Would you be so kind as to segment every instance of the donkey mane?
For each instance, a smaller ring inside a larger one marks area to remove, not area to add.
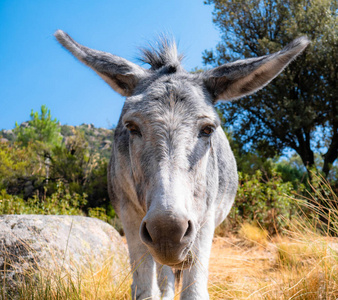
[[[166,73],[175,73],[180,66],[181,62],[184,57],[183,55],[178,53],[176,43],[173,39],[163,35],[158,38],[158,40],[153,44],[149,44],[149,46],[144,48],[140,48],[141,54],[140,61],[148,64],[152,67],[149,69],[155,71],[160,69],[166,66]]]

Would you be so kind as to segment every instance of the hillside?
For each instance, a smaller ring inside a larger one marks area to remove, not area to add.
[[[114,134],[114,129],[98,128],[91,124],[85,124],[85,123],[78,126],[64,125],[60,124],[61,130],[61,135],[65,144],[69,138],[69,137],[73,136],[78,132],[82,134],[88,144],[89,149],[96,153],[100,153],[104,158],[109,158]],[[0,131],[0,142],[12,142],[16,140],[15,129],[10,129],[8,130],[4,129]],[[28,127],[30,123],[26,122],[20,123],[20,127]]]

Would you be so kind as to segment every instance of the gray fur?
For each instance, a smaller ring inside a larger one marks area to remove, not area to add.
[[[183,280],[181,299],[208,299],[207,284],[208,264],[214,229],[223,221],[229,212],[236,194],[238,180],[235,160],[225,135],[220,125],[219,117],[213,106],[218,100],[231,100],[254,92],[265,85],[282,71],[290,61],[300,53],[309,43],[305,37],[296,40],[280,52],[262,57],[239,61],[221,66],[201,74],[188,74],[180,64],[182,57],[178,55],[175,44],[163,40],[158,49],[153,47],[143,51],[143,61],[150,64],[150,69],[145,69],[114,55],[90,49],[78,44],[60,29],[55,35],[62,45],[80,60],[93,69],[114,89],[122,95],[127,96],[115,133],[114,142],[108,173],[108,188],[112,203],[123,224],[127,239],[133,271],[132,299],[173,299],[175,279],[172,269],[179,269]],[[212,128],[213,132],[208,136]]]

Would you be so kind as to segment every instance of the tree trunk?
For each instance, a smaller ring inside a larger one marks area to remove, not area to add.
[[[324,159],[323,172],[325,175],[325,177],[327,177],[329,173],[331,167],[335,160],[337,159],[338,155],[338,131],[336,131],[333,136],[328,150],[324,156]]]
[[[311,179],[311,173],[310,171],[315,164],[314,159],[314,154],[312,150],[311,151],[310,140],[310,135],[308,131],[307,133],[303,134],[300,129],[296,134],[298,140],[299,146],[297,149],[295,149],[300,156],[305,167],[306,167],[309,177],[310,181]]]

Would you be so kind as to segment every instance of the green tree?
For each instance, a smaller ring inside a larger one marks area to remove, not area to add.
[[[112,136],[112,131],[103,129],[99,130],[90,125],[82,125],[78,127],[68,126],[59,126],[58,121],[52,118],[50,111],[44,106],[41,106],[41,114],[32,111],[30,121],[23,126],[16,126],[17,141],[0,142],[0,189],[11,195],[9,203],[20,209],[21,203],[18,199],[24,199],[28,204],[24,207],[34,206],[37,211],[55,207],[55,211],[61,211],[61,198],[65,205],[68,201],[70,210],[77,205],[75,201],[81,200],[80,207],[83,211],[101,218],[102,214],[109,219],[113,218],[115,213],[110,203],[107,188],[107,172],[108,158],[106,157],[110,143],[108,139]],[[53,205],[59,197],[60,205]],[[18,205],[14,204],[17,200]]]
[[[61,133],[60,135],[61,129],[59,123],[56,118],[52,119],[50,111],[45,105],[41,105],[41,114],[32,110],[30,116],[31,120],[28,122],[28,126],[26,127],[19,126],[17,122],[15,130],[17,136],[17,140],[23,144],[23,146],[27,146],[29,142],[40,142],[52,146],[60,145],[62,138]]]
[[[37,189],[41,188],[46,177],[46,170],[44,167],[44,160],[37,154],[36,145],[30,144],[26,147],[22,148],[20,143],[15,142],[13,143],[0,143],[0,189],[6,189],[11,194],[20,194],[26,198],[32,194]]]
[[[321,152],[324,161],[322,170],[327,177],[331,167],[338,155],[338,20],[337,16],[338,6],[338,0],[209,0],[205,3],[214,5],[213,21],[219,28],[222,34],[222,41],[217,45],[215,50],[205,51],[203,57],[205,64],[219,65],[236,59],[259,56],[278,51],[289,42],[298,36],[307,35],[312,42],[308,49],[280,75],[264,89],[239,101],[221,104],[219,108],[225,117],[227,126],[232,126],[234,135],[241,140],[242,144],[252,148],[270,157],[280,153],[287,147],[294,149],[299,155],[309,171],[315,164],[315,152]]]
[[[88,198],[86,207],[92,207],[103,206],[107,207],[109,203],[109,198],[107,190],[107,168],[108,160],[101,154],[90,149],[86,140],[84,132],[75,129],[74,135],[66,137],[64,144],[63,142],[60,146],[55,146],[52,150],[49,157],[50,165],[49,190],[52,191],[55,189],[55,183],[62,182],[68,188],[70,193],[87,194]]]
[[[95,165],[93,161],[94,155],[89,152],[88,145],[83,134],[77,131],[76,131],[74,135],[67,137],[66,141],[60,145],[53,148],[48,157],[50,161],[50,180],[54,183],[60,181],[64,183],[70,188],[70,192],[82,193],[88,177]]]

